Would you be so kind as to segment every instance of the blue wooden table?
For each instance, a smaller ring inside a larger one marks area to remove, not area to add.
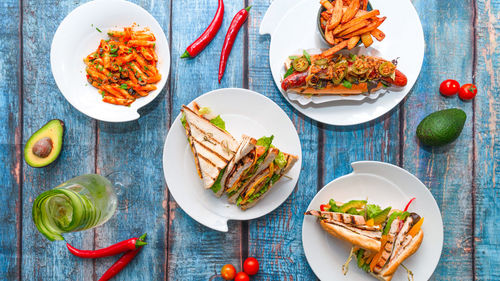
[[[70,255],[63,242],[48,242],[36,229],[31,218],[31,206],[36,195],[72,177],[88,173],[106,174],[118,170],[134,172],[136,185],[126,208],[120,209],[111,220],[101,227],[66,236],[75,246],[88,249],[98,248],[148,231],[148,245],[116,280],[208,280],[221,265],[233,262],[238,268],[247,256],[258,257],[262,271],[252,280],[317,280],[306,261],[301,243],[302,213],[319,188],[335,178],[351,172],[350,163],[359,160],[377,160],[396,164],[415,174],[433,193],[443,214],[445,241],[440,263],[433,276],[433,280],[500,280],[500,235],[498,231],[500,216],[500,102],[500,0],[412,0],[422,20],[426,43],[424,64],[418,80],[409,96],[393,110],[375,121],[352,127],[325,126],[299,114],[285,101],[274,84],[268,66],[269,37],[258,35],[259,24],[271,0],[226,0],[224,21],[221,31],[203,53],[193,60],[180,60],[179,56],[210,22],[217,6],[216,0],[165,0],[159,1],[133,0],[152,14],[164,29],[171,46],[172,62],[170,79],[162,93],[136,122],[113,124],[96,121],[78,112],[60,94],[50,71],[49,54],[52,37],[63,18],[83,1],[27,0],[1,0],[0,8],[0,180],[0,280],[96,280],[117,259],[83,260]],[[247,222],[231,222],[228,234],[210,230],[191,219],[170,196],[163,177],[161,158],[164,139],[181,106],[205,92],[222,87],[240,87],[252,89],[269,97],[280,105],[293,121],[299,133],[303,151],[303,168],[297,187],[282,207],[262,218]],[[465,127],[458,141],[443,148],[429,149],[419,146],[415,139],[415,128],[423,117],[434,111],[452,107],[462,108],[468,115]],[[67,127],[64,148],[58,161],[46,168],[34,169],[23,162],[23,147],[30,135],[49,120],[56,118],[63,119]],[[247,5],[253,5],[247,27],[238,35],[222,84],[217,83],[218,58],[225,33],[233,15]],[[437,89],[440,81],[451,77],[462,83],[475,83],[480,92],[471,103],[440,96]]]

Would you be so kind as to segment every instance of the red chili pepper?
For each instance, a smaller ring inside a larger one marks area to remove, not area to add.
[[[224,10],[224,5],[223,0],[218,0],[218,8],[214,17],[211,23],[206,29],[191,45],[187,47],[185,52],[181,56],[181,58],[193,58],[199,54],[213,39],[222,25]]]
[[[104,257],[113,256],[126,251],[135,250],[141,246],[148,244],[138,238],[130,238],[130,239],[122,241],[108,247],[97,250],[81,250],[74,247],[67,243],[67,248],[72,254],[81,258],[97,258]]]
[[[241,27],[248,17],[249,11],[252,6],[246,8],[239,11],[234,17],[228,29],[222,49],[221,54],[219,68],[218,79],[219,85],[220,83],[225,71],[227,61],[233,46],[234,42]]]
[[[99,280],[100,281],[105,281],[109,280],[117,274],[127,266],[130,262],[138,253],[141,250],[142,246],[139,246],[137,249],[130,251],[127,252],[123,255],[103,274]],[[146,236],[146,234],[145,234],[138,239],[144,240]]]
[[[407,211],[410,205],[416,198],[415,197],[413,198],[409,201],[404,209],[404,212]]]
[[[320,205],[320,210],[323,211],[329,211],[330,207],[330,205],[328,204],[324,204]]]

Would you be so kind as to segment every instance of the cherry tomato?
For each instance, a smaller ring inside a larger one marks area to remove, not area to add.
[[[330,207],[330,205],[328,204],[324,204],[320,206],[320,210],[323,211],[329,211]]]
[[[448,79],[449,80],[445,80],[440,84],[440,88],[439,89],[441,94],[445,96],[452,96],[456,94],[459,90],[460,86],[458,82],[456,80]]]
[[[248,275],[244,272],[238,272],[235,277],[234,281],[249,281],[250,279]]]
[[[249,275],[256,275],[259,269],[259,264],[257,259],[252,257],[248,257],[244,262],[243,266],[244,272],[248,274]]]
[[[221,270],[221,275],[224,280],[232,280],[234,279],[236,274],[236,270],[234,266],[230,264],[227,264],[223,266]]]
[[[477,92],[477,88],[475,85],[471,84],[464,84],[459,90],[459,97],[464,100],[469,100],[473,99],[476,96]]]

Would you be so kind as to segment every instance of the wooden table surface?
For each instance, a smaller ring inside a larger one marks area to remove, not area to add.
[[[0,203],[0,280],[96,280],[116,259],[83,260],[70,255],[63,242],[50,242],[36,230],[32,221],[31,206],[37,195],[75,176],[88,173],[106,174],[117,170],[134,172],[136,185],[130,193],[127,208],[118,211],[110,221],[97,229],[66,235],[75,246],[88,249],[99,248],[147,231],[149,244],[116,280],[208,280],[223,263],[239,264],[249,255],[258,257],[262,270],[254,280],[317,280],[305,258],[300,237],[303,212],[319,188],[330,181],[351,171],[350,163],[359,160],[376,160],[396,164],[416,175],[432,192],[442,212],[445,238],[443,252],[432,280],[500,280],[500,236],[497,231],[500,214],[499,168],[500,88],[500,0],[412,0],[423,24],[426,43],[424,63],[418,81],[404,102],[377,120],[357,126],[336,127],[320,124],[298,113],[281,96],[271,77],[268,58],[269,37],[258,34],[260,22],[271,0],[226,0],[223,26],[213,42],[194,60],[178,59],[185,49],[207,26],[216,10],[217,0],[133,0],[156,18],[164,30],[170,43],[172,58],[171,75],[166,87],[138,121],[119,124],[100,122],[83,115],[70,105],[59,92],[50,70],[49,55],[52,38],[61,20],[84,0],[2,0],[0,6],[1,41],[0,48]],[[262,218],[246,222],[230,222],[228,233],[213,231],[192,220],[176,203],[169,193],[163,177],[161,157],[165,137],[181,106],[205,92],[222,87],[249,88],[269,97],[285,110],[298,129],[303,151],[303,167],[297,188],[280,208]],[[421,119],[431,112],[452,107],[462,108],[468,115],[465,127],[457,142],[442,148],[430,149],[419,146],[415,138],[415,129]],[[63,119],[67,127],[61,157],[51,166],[41,169],[30,168],[23,160],[23,147],[30,135],[49,120],[56,118]],[[218,58],[225,33],[233,15],[247,5],[253,5],[247,27],[238,35],[222,84],[217,83]],[[475,83],[480,91],[477,98],[469,103],[456,98],[445,98],[438,94],[439,82],[451,77],[462,83]]]

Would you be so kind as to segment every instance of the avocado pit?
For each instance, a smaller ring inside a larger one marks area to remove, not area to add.
[[[51,152],[53,148],[53,144],[52,140],[48,137],[44,137],[36,142],[32,149],[33,154],[41,158],[45,158],[50,155]]]

